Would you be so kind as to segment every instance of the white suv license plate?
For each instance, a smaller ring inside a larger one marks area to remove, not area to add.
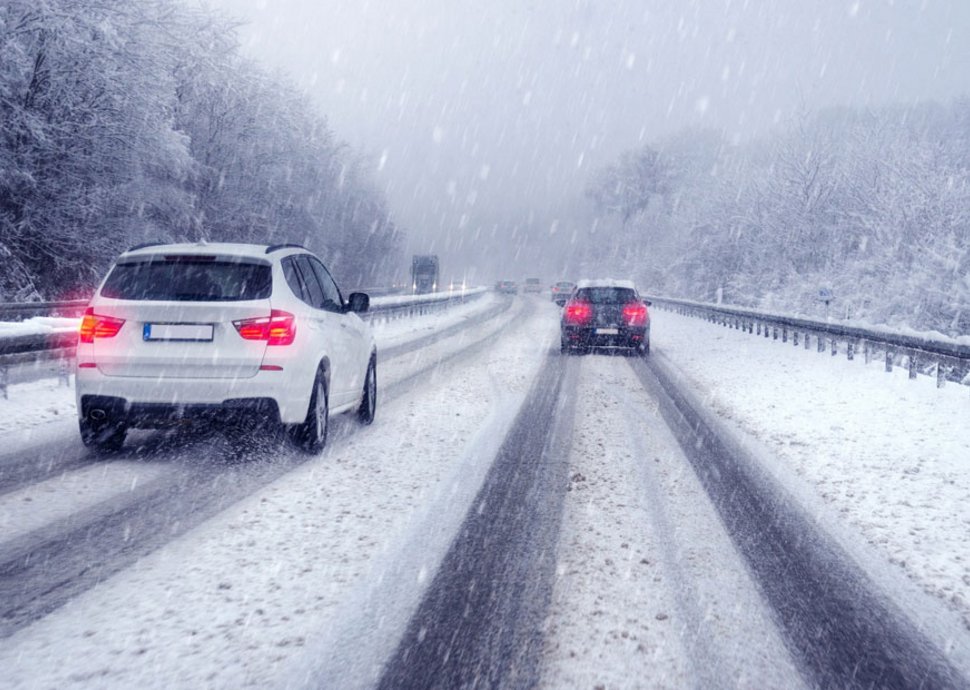
[[[169,324],[145,323],[143,330],[143,340],[149,341],[209,342],[213,340],[213,324]]]
[[[597,328],[594,332],[598,335],[619,335],[619,328]]]

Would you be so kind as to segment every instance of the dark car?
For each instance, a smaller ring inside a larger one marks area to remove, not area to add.
[[[622,280],[585,280],[579,282],[574,292],[563,308],[561,318],[561,352],[566,353],[577,351],[587,351],[592,348],[624,348],[645,356],[650,351],[650,322],[647,307],[649,303],[640,297],[632,281]]]
[[[576,287],[575,283],[567,281],[560,281],[551,286],[550,291],[552,301],[561,306],[565,304]]]
[[[518,293],[518,287],[516,281],[506,280],[501,280],[496,283],[495,290],[500,294],[512,294],[514,295]]]

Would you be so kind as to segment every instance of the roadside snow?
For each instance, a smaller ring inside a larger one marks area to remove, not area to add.
[[[829,512],[856,531],[891,564],[960,614],[970,629],[970,423],[970,393],[965,386],[950,384],[938,390],[931,376],[910,380],[901,367],[887,375],[881,362],[848,361],[844,354],[834,357],[664,311],[654,310],[652,336],[659,355],[675,365],[713,410],[765,445],[779,464],[773,473],[794,475],[825,503]]]
[[[17,322],[0,322],[0,338],[17,336],[59,333],[66,333],[75,331],[79,328],[81,319],[66,317],[34,317]]]
[[[76,405],[73,384],[69,386],[54,378],[45,378],[40,380],[9,385],[7,399],[0,397],[0,436],[17,432],[65,419],[76,419]]]
[[[392,319],[387,321],[379,320],[371,324],[379,349],[386,349],[414,340],[431,333],[443,330],[481,314],[494,306],[502,299],[494,293],[486,293],[462,304],[457,304],[440,313],[423,316]]]

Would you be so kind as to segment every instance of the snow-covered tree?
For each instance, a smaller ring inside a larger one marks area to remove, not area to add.
[[[822,288],[835,293],[834,314],[956,334],[970,332],[970,132],[970,102],[963,98],[945,106],[934,103],[866,110],[839,108],[801,117],[786,130],[737,148],[687,132],[657,145],[669,174],[668,202],[651,214],[638,211],[630,216],[628,244],[640,247],[639,277],[669,293],[710,301],[719,293],[732,303],[819,315],[826,312],[817,295]],[[626,155],[595,178],[594,185],[618,178],[619,169],[635,175]],[[610,189],[649,188],[655,176],[647,170],[641,183],[627,181]],[[622,204],[605,205],[595,196],[599,209],[626,209]],[[649,250],[661,249],[653,261]]]
[[[339,142],[305,95],[279,74],[272,74],[238,56],[234,25],[210,11],[169,0],[8,0],[0,5],[0,270],[0,300],[84,294],[123,248],[147,240],[208,239],[263,242],[298,241],[338,257],[348,275],[371,276],[387,254],[399,251],[400,242],[381,193],[368,182],[347,147]]]

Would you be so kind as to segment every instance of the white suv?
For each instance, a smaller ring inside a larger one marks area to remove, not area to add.
[[[194,422],[231,424],[245,427],[285,425],[299,445],[314,453],[326,443],[329,415],[354,410],[365,425],[373,420],[376,406],[376,345],[369,326],[358,316],[370,307],[365,293],[352,293],[346,302],[324,264],[308,250],[296,245],[205,244],[144,244],[120,255],[92,299],[82,321],[77,349],[76,388],[81,438],[88,447],[113,451],[123,444],[128,428],[160,428]]]

